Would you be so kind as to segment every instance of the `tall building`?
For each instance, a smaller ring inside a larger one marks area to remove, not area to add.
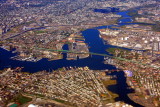
[[[160,51],[160,42],[154,42],[153,45],[152,49],[154,50],[152,51]]]
[[[155,41],[157,42],[153,42],[152,49],[152,55],[153,57],[155,52],[160,52],[160,41]]]

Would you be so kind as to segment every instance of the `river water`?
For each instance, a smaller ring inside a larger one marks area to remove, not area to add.
[[[74,60],[66,60],[66,53],[63,53],[64,57],[63,59],[52,61],[48,61],[47,59],[43,59],[37,62],[20,61],[9,59],[12,57],[16,55],[16,53],[11,53],[13,52],[5,50],[1,48],[0,49],[0,69],[3,69],[7,67],[24,67],[24,71],[31,72],[31,73],[40,71],[45,70],[49,71],[51,70],[55,70],[59,68],[66,67],[71,67],[69,66],[76,67],[83,67],[87,66],[92,70],[100,70],[111,69],[115,69],[117,68],[113,65],[105,64],[103,63],[104,59],[104,57],[102,56],[93,55],[87,58],[80,59]],[[119,19],[117,25],[112,25],[96,27],[97,28],[88,29],[82,32],[82,36],[83,35],[85,39],[85,44],[86,42],[89,46],[90,47],[89,50],[91,52],[103,54],[108,54],[105,50],[108,48],[113,47],[115,47],[108,44],[106,45],[103,44],[103,40],[99,37],[99,32],[97,29],[107,28],[114,29],[111,27],[115,26],[118,27],[129,24],[126,22],[132,22],[132,18],[131,17],[127,15],[127,11],[123,12],[116,13],[123,16],[122,17],[120,20]],[[119,94],[119,98],[115,99],[118,101],[123,101],[136,107],[142,107],[138,104],[137,104],[128,98],[127,94],[133,92],[133,90],[128,90],[126,82],[126,79],[123,72],[114,72],[110,75],[116,75],[117,77],[117,85],[115,85],[108,87],[108,89],[115,93]],[[68,46],[64,44],[63,49],[68,49]]]

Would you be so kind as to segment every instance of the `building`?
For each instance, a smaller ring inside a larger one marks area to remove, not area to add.
[[[152,51],[160,51],[160,42],[154,42],[153,45],[152,49],[154,50]]]
[[[3,31],[2,27],[1,29],[0,27],[0,35],[2,35]]]

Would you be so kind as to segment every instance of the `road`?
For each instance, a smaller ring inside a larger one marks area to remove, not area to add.
[[[119,57],[112,56],[105,54],[95,53],[91,52],[81,53],[83,52],[80,53],[72,51],[66,50],[55,50],[51,49],[41,48],[35,47],[35,49],[44,50],[51,51],[62,52],[69,53],[82,54],[86,54],[95,55],[104,56],[111,57],[111,58],[123,61],[131,62],[141,65],[154,68],[159,69],[160,69],[160,67],[156,67],[152,65],[148,64],[145,64],[138,61],[135,61],[123,58]]]

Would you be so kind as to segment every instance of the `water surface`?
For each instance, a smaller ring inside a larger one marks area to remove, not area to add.
[[[63,53],[64,57],[64,58],[59,60],[49,61],[46,59],[45,58],[37,62],[20,61],[9,59],[12,57],[16,55],[17,54],[10,52],[12,51],[7,51],[1,48],[0,49],[0,69],[3,69],[7,67],[24,67],[24,71],[27,71],[32,73],[44,70],[50,71],[51,70],[55,70],[59,68],[66,67],[71,67],[69,66],[76,67],[83,67],[87,66],[92,70],[100,70],[111,69],[115,69],[117,68],[113,65],[105,64],[103,63],[104,59],[104,57],[102,56],[93,55],[89,57],[81,59],[75,60],[66,60],[66,53]],[[89,46],[90,47],[89,50],[91,52],[103,54],[108,54],[106,51],[107,48],[115,47],[108,44],[106,45],[103,44],[103,40],[99,37],[99,31],[96,29],[108,28],[113,29],[112,27],[114,26],[119,27],[124,25],[133,24],[137,24],[135,23],[126,23],[128,22],[132,22],[132,21],[131,17],[127,15],[127,11],[125,12],[120,12],[116,14],[121,15],[122,15],[122,18],[117,22],[119,22],[118,25],[112,25],[102,26],[96,27],[92,29],[88,29],[82,32],[82,36],[83,35],[85,39],[85,44],[86,42]],[[127,88],[126,79],[123,72],[115,72],[110,75],[117,75],[117,81],[116,90],[112,90],[112,88],[113,87],[109,87],[110,90],[111,88],[111,91],[115,91],[115,93],[119,94],[119,98],[115,100],[119,101],[123,101],[136,107],[142,107],[138,104],[137,104],[128,98],[127,94],[133,91],[134,90],[128,90]],[[63,49],[67,50],[69,46],[65,45],[64,44]]]

